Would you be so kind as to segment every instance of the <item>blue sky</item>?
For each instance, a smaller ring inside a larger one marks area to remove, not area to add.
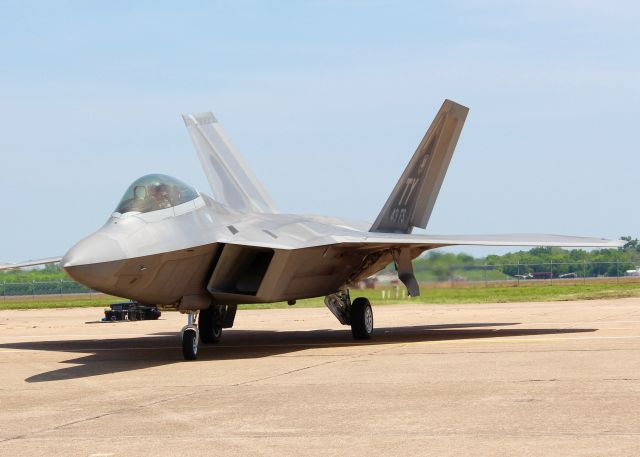
[[[636,134],[640,123],[640,9],[635,2],[557,1],[517,2],[413,2],[305,2],[38,2],[2,2],[0,20],[0,205],[0,260],[22,260],[63,254],[74,242],[102,225],[132,180],[151,171],[171,174],[208,193],[209,189],[179,115],[184,112],[213,111],[284,212],[325,214],[373,220],[445,97],[469,106],[471,110],[428,227],[430,233],[489,233],[532,232],[603,236],[640,235],[637,207],[639,159]]]

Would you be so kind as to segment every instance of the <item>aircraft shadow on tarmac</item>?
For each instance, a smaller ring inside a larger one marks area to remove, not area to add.
[[[307,331],[243,330],[229,330],[224,333],[221,343],[212,345],[200,345],[197,362],[183,362],[178,334],[163,332],[140,338],[123,338],[99,340],[93,339],[27,342],[0,344],[0,348],[81,353],[88,355],[64,361],[74,365],[32,376],[25,380],[31,383],[75,379],[113,373],[137,370],[175,363],[195,363],[211,360],[250,359],[291,353],[312,348],[348,347],[365,345],[378,346],[387,344],[491,338],[513,337],[591,332],[598,330],[590,328],[519,328],[515,329],[489,328],[516,325],[520,323],[467,323],[463,324],[451,324],[377,328],[372,339],[365,341],[354,341],[349,329],[341,330],[326,329]]]

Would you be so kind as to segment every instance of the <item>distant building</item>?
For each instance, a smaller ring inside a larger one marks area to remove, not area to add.
[[[636,266],[636,269],[634,270],[627,270],[625,273],[626,276],[640,276],[640,267]]]
[[[576,278],[578,277],[577,273],[573,272],[568,273],[557,276],[560,278],[563,279],[569,279]]]
[[[374,289],[381,286],[392,285],[399,285],[399,280],[396,272],[383,271],[381,273],[373,275],[358,282],[356,286],[357,289]]]
[[[552,279],[553,277],[553,273],[551,272],[533,272],[532,275],[533,275],[533,279]]]

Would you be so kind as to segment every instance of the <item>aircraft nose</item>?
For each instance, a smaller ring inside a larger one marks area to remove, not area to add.
[[[72,247],[63,257],[60,264],[70,277],[82,284],[91,288],[98,290],[109,286],[114,279],[112,270],[115,266],[115,261],[123,259],[125,256],[120,244],[115,240],[99,232],[97,232],[82,240]]]
[[[97,232],[82,240],[73,246],[64,256],[61,261],[61,266],[65,268],[83,265],[102,263],[122,259],[124,255],[119,243],[107,235]]]

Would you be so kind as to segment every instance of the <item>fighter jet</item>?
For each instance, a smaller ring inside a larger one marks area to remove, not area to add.
[[[187,114],[183,118],[212,190],[212,197],[173,177],[161,174],[150,174],[135,180],[125,192],[115,210],[100,229],[77,243],[63,257],[12,265],[8,268],[60,261],[61,266],[71,278],[92,289],[148,305],[172,306],[187,315],[187,323],[181,332],[184,358],[190,360],[197,358],[199,341],[206,344],[219,342],[223,328],[232,327],[238,305],[287,301],[291,305],[298,299],[324,296],[326,305],[342,325],[350,326],[354,339],[369,339],[375,329],[370,301],[362,297],[351,299],[349,287],[393,263],[410,296],[419,296],[419,284],[413,273],[412,260],[427,250],[454,245],[510,246],[619,247],[622,242],[603,239],[549,235],[424,235],[411,233],[414,227],[426,228],[469,109],[446,99],[373,224],[357,223],[332,217],[285,214],[279,212],[274,202],[228,139],[217,120],[211,113]]]

